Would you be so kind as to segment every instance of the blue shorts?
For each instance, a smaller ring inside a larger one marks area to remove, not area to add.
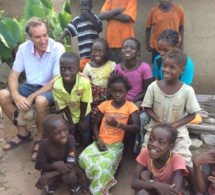
[[[44,86],[38,85],[32,85],[27,83],[23,83],[19,85],[18,90],[21,95],[27,98],[28,96],[42,88]],[[49,105],[54,105],[54,100],[53,95],[51,91],[46,92],[39,95],[41,96],[46,97],[47,101],[48,99]]]

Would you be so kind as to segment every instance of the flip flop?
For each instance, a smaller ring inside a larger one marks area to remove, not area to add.
[[[34,146],[37,145],[39,145],[41,143],[41,139],[40,141],[36,141],[34,142]],[[35,150],[32,151],[32,155],[35,153],[38,154],[38,150],[33,149]],[[37,159],[37,157],[35,158],[32,157],[31,160],[31,161],[35,162]]]
[[[19,140],[21,141],[17,143],[16,143],[13,141],[8,141],[7,144],[8,144],[12,147],[7,148],[3,148],[4,151],[8,151],[16,148],[20,145],[26,142],[32,141],[31,134],[30,130],[29,133],[25,136],[20,135],[18,134],[16,135]]]

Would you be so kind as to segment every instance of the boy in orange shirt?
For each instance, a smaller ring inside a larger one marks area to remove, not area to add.
[[[172,29],[178,31],[180,35],[180,49],[182,49],[183,50],[184,32],[185,17],[183,9],[180,5],[173,4],[171,0],[159,0],[160,4],[156,6],[151,9],[146,22],[146,49],[150,52],[152,52],[152,63],[153,63],[156,56],[159,55],[158,50],[158,38],[163,31],[168,29]],[[153,27],[152,34],[151,33],[151,27]],[[150,33],[151,35],[151,40],[150,37]]]
[[[117,64],[123,60],[122,58],[121,51],[122,44],[125,39],[129,37],[135,37],[132,25],[135,22],[137,13],[137,1],[135,0],[106,0],[101,10],[100,19],[103,20],[107,20],[106,39],[109,45],[110,49],[110,59],[111,61],[115,61],[116,63]]]

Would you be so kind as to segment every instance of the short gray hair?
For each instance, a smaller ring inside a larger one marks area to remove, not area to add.
[[[48,27],[46,22],[40,18],[36,17],[32,17],[32,19],[31,17],[27,23],[25,30],[26,35],[27,35],[30,39],[32,35],[30,31],[30,27],[34,27],[39,26],[43,24],[46,26],[47,30],[48,33]]]

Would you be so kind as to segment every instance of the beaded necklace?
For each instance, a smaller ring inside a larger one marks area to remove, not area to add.
[[[166,172],[166,168],[170,161],[172,155],[171,150],[168,158],[168,159],[165,164],[162,168],[162,169],[156,172],[155,169],[157,168],[155,168],[153,163],[153,159],[150,159],[150,168],[152,173],[154,177],[159,177],[165,173]]]

